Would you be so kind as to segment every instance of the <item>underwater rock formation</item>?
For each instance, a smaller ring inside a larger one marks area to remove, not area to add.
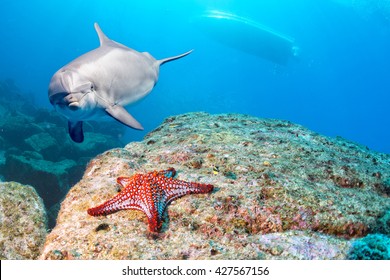
[[[98,154],[115,147],[122,147],[123,143],[119,139],[124,130],[120,124],[112,123],[101,123],[97,126],[92,126],[86,122],[85,130],[89,140],[81,145],[73,143],[67,135],[67,121],[54,111],[36,107],[29,99],[32,95],[21,93],[11,80],[0,81],[0,179],[4,181],[15,181],[33,186],[42,198],[45,205],[48,209],[60,201],[66,194],[71,186],[81,179],[82,175],[89,160]],[[53,225],[53,220],[48,222]]]
[[[1,223],[0,232],[0,259],[36,259],[39,255],[45,240],[47,227],[47,218],[42,199],[38,195],[36,191],[30,186],[24,185],[14,182],[0,182],[0,219]]]
[[[101,154],[90,162],[81,181],[70,190],[62,204],[56,226],[47,237],[41,259],[346,259],[353,240],[371,233],[390,206],[388,187],[390,175],[390,155],[371,152],[366,148],[340,138],[330,138],[322,136],[303,127],[286,121],[262,119],[236,114],[211,115],[204,113],[190,113],[168,118],[163,124],[147,135],[143,141],[130,143],[123,149],[114,149]],[[214,185],[214,190],[206,198],[201,195],[184,196],[169,205],[163,219],[162,231],[156,235],[148,233],[147,217],[140,211],[120,211],[107,216],[92,217],[87,214],[87,209],[101,203],[114,196],[119,190],[116,181],[117,177],[170,168],[176,168],[178,180],[201,182]]]
[[[80,178],[82,174],[78,174],[79,170],[83,170],[84,166],[78,166],[74,160],[65,160],[54,162],[45,160],[37,153],[28,153],[26,152],[21,155],[17,155],[11,154],[6,156],[5,168],[4,169],[7,181],[17,181],[23,184],[29,184],[33,185],[40,196],[44,201],[47,207],[50,207],[54,204],[62,199],[66,194],[70,187],[78,181],[73,178]]]

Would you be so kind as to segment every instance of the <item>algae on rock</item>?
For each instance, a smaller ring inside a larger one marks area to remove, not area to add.
[[[191,113],[167,118],[163,124],[147,135],[143,141],[130,143],[123,149],[114,149],[101,154],[90,162],[81,181],[70,190],[61,206],[56,226],[47,238],[41,259],[346,259],[351,243],[351,239],[363,237],[373,231],[379,220],[390,207],[390,199],[384,187],[390,175],[390,155],[371,152],[366,148],[340,138],[324,137],[301,126],[285,121],[258,118],[236,114],[211,115],[206,113]],[[173,166],[178,172],[177,179],[213,184],[216,189],[206,198],[198,195],[186,196],[174,202],[168,207],[161,234],[153,237],[148,234],[145,215],[138,211],[122,211],[103,217],[88,217],[87,209],[108,199],[117,193],[116,178],[156,170],[162,170]]]
[[[38,195],[36,191],[30,186],[24,185],[14,182],[0,182],[0,219],[1,223],[0,234],[0,259],[36,259],[39,255],[45,240],[47,232],[47,218],[42,199]]]

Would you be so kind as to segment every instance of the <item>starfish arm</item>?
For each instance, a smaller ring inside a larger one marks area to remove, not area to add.
[[[162,225],[162,216],[160,216],[156,208],[154,208],[154,211],[152,211],[150,216],[148,216],[148,223],[149,231],[152,232],[157,232],[161,229]]]
[[[88,214],[92,216],[97,216],[108,215],[117,212],[121,210],[138,210],[143,211],[143,208],[139,206],[131,201],[121,201],[116,197],[113,198],[95,207],[89,208],[87,211]]]
[[[87,213],[92,216],[97,216],[106,215],[122,210],[139,210],[143,211],[143,209],[137,202],[137,200],[139,193],[138,189],[136,187],[136,182],[126,177],[120,177],[117,181],[121,183],[127,180],[128,186],[132,187],[124,188],[122,191],[112,198],[101,204],[95,207],[87,209]]]
[[[209,184],[202,184],[194,182],[188,182],[180,180],[172,179],[171,180],[168,184],[167,182],[166,194],[166,198],[167,204],[174,200],[189,194],[193,194],[208,193],[212,191],[213,189],[213,185]]]

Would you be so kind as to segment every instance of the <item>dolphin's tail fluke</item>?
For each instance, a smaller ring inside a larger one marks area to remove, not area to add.
[[[180,55],[175,56],[166,58],[164,59],[158,60],[156,61],[160,64],[159,65],[165,64],[163,63],[169,62],[174,60],[179,59],[185,56],[186,56],[192,52],[194,50],[191,50],[187,52]]]

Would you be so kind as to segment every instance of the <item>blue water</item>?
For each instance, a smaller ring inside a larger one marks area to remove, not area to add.
[[[0,80],[10,78],[39,106],[51,108],[47,96],[47,88],[51,77],[58,68],[84,53],[99,46],[93,23],[98,22],[105,33],[112,39],[140,51],[148,51],[157,59],[179,54],[191,49],[196,49],[190,56],[162,66],[158,85],[147,98],[129,108],[130,113],[146,128],[144,132],[127,129],[128,141],[142,139],[145,133],[156,127],[166,116],[195,111],[206,111],[212,113],[237,112],[261,117],[283,119],[298,123],[327,136],[341,136],[381,152],[390,153],[390,116],[389,112],[390,96],[390,5],[388,1],[308,0],[233,0],[227,1],[196,0],[90,1],[75,1],[71,0],[51,1],[44,0],[32,1],[2,0],[0,6],[0,32],[1,40]],[[300,57],[291,59],[288,64],[283,66],[223,44],[204,34],[196,25],[196,18],[208,9],[217,9],[247,17],[293,38],[300,49]]]

